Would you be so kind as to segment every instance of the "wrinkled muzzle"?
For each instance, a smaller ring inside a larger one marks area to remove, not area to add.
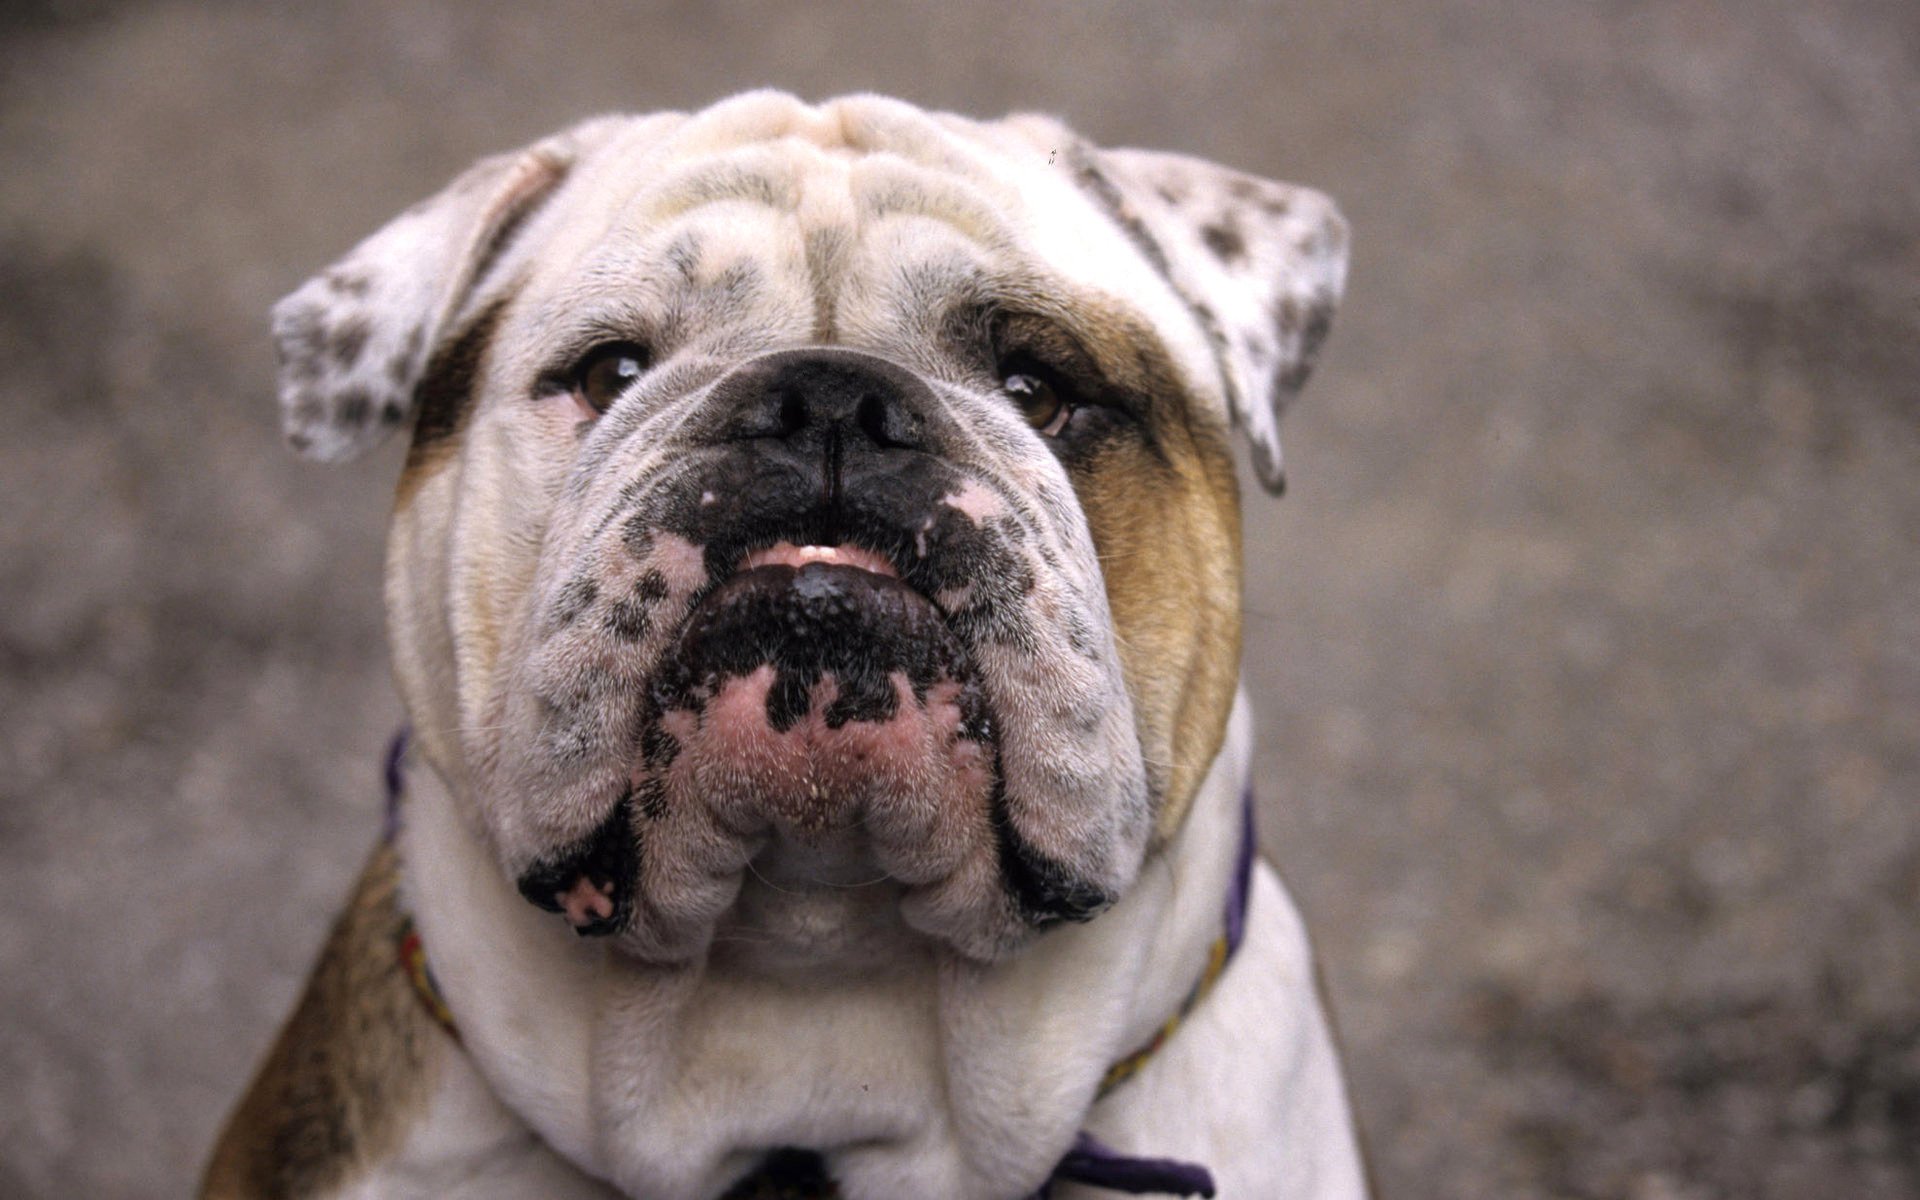
[[[553,525],[498,699],[501,753],[481,784],[483,808],[524,897],[643,959],[675,962],[701,953],[756,858],[778,844],[850,846],[899,897],[905,923],[973,958],[996,958],[1048,923],[1089,918],[1112,901],[1137,868],[1149,815],[1136,737],[1106,623],[1104,599],[1078,510],[1024,475],[969,456],[945,398],[897,363],[853,351],[818,348],[759,357],[714,382],[664,446],[646,446],[647,422],[605,432],[635,445],[597,448]]]

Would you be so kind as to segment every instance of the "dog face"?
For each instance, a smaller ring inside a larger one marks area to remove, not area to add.
[[[425,753],[461,796],[527,899],[651,962],[699,956],[748,875],[785,863],[812,880],[885,878],[904,924],[969,958],[995,959],[1053,921],[1088,919],[1125,891],[1155,836],[1171,834],[1219,745],[1238,674],[1238,503],[1227,433],[1247,431],[1263,481],[1279,486],[1278,409],[1302,384],[1342,284],[1345,228],[1325,197],[1165,154],[1095,150],[1039,117],[984,125],[863,96],[815,108],[762,92],[693,115],[600,119],[475,168],[287,298],[275,312],[289,439],[309,455],[341,458],[401,424],[414,427],[390,542],[388,600],[397,671]]]

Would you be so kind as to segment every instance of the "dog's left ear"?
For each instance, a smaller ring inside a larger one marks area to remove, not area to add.
[[[1258,478],[1276,495],[1285,487],[1277,417],[1306,382],[1343,290],[1348,258],[1348,227],[1331,199],[1318,191],[1256,178],[1203,160],[1160,152],[1124,149],[1093,152],[1081,168],[1082,184],[1095,190],[1140,247],[1167,275],[1203,325],[1221,367],[1232,417],[1250,438]]]
[[[289,443],[304,456],[340,461],[359,454],[413,418],[415,389],[433,351],[460,308],[532,213],[561,186],[586,149],[604,142],[621,123],[616,117],[589,121],[516,151],[480,160],[434,196],[406,211],[274,306],[272,328],[280,360],[279,384],[283,429]]]

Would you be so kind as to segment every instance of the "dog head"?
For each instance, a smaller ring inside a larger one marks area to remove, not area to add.
[[[1326,197],[1169,154],[1094,149],[1042,117],[978,123],[864,96],[815,107],[757,92],[697,114],[598,119],[473,168],[282,301],[275,313],[288,439],[309,456],[345,458],[403,425],[413,430],[390,538],[388,602],[397,673],[420,740],[526,897],[645,960],[677,962],[699,955],[755,864],[798,854],[815,879],[864,872],[889,881],[905,925],[971,958],[994,959],[1053,921],[1088,919],[1127,889],[1154,837],[1171,835],[1220,744],[1239,669],[1239,523],[1229,430],[1246,432],[1263,482],[1281,484],[1277,412],[1304,382],[1343,283],[1346,230]]]

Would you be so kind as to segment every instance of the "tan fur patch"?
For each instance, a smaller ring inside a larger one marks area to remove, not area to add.
[[[203,1180],[201,1195],[209,1200],[249,1197],[304,1197],[335,1189],[397,1151],[412,1121],[425,1111],[442,1057],[452,1048],[449,1035],[433,1022],[398,962],[397,938],[402,916],[396,904],[397,864],[393,848],[383,845],[374,851],[326,942],[301,999],[221,1134]]]
[[[1116,638],[1150,774],[1161,797],[1155,836],[1162,841],[1176,832],[1223,739],[1237,684],[1241,633],[1240,502],[1226,430],[1188,399],[1184,382],[1149,331],[1130,315],[1109,305],[1082,303],[1074,308],[1075,331],[1117,387],[1149,399],[1158,455],[1134,441],[1115,440],[1075,480],[1102,565]]]

